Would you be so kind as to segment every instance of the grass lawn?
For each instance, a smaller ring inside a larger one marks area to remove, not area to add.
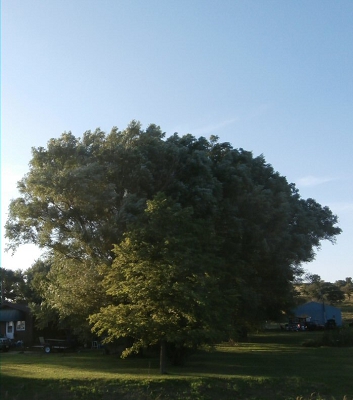
[[[89,351],[78,353],[59,353],[55,354],[10,352],[1,354],[1,400],[44,399],[66,400],[79,399],[96,400],[129,399],[134,400],[195,399],[199,400],[230,399],[297,399],[324,399],[353,400],[353,348],[305,347],[301,345],[303,341],[318,334],[314,332],[275,332],[253,335],[249,343],[243,343],[232,346],[228,345],[219,345],[214,352],[200,352],[193,355],[185,367],[168,367],[168,375],[159,375],[158,358],[133,358],[122,360],[115,356],[104,355],[99,351]]]

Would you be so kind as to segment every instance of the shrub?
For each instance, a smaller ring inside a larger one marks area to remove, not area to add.
[[[353,328],[351,327],[344,327],[335,329],[332,330],[328,330],[324,332],[322,338],[322,343],[320,344],[327,346],[335,346],[340,347],[353,346]]]

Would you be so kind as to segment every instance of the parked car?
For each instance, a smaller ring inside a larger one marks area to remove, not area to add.
[[[10,340],[8,338],[4,337],[0,337],[0,351],[6,352],[9,351],[10,347]]]
[[[336,327],[336,321],[333,319],[328,319],[325,325],[325,328],[328,329],[335,329]]]

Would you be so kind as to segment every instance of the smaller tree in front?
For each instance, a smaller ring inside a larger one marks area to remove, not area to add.
[[[184,208],[159,192],[152,201],[148,201],[144,217],[127,232],[123,241],[115,247],[115,259],[111,268],[106,272],[103,284],[113,300],[109,306],[101,308],[100,312],[90,317],[93,329],[99,336],[105,336],[107,341],[125,337],[133,338],[133,345],[123,352],[123,357],[146,346],[160,344],[160,365],[161,373],[166,373],[166,346],[169,342],[178,348],[195,347],[202,343],[213,342],[221,337],[231,326],[230,316],[232,316],[230,300],[231,296],[225,296],[213,270],[222,266],[214,254],[217,243],[214,237],[212,226],[206,221],[194,218],[192,208]]]

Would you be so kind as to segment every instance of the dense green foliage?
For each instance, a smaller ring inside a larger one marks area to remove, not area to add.
[[[325,301],[331,304],[335,304],[340,303],[345,300],[346,296],[350,300],[350,296],[353,289],[352,278],[348,278],[344,281],[340,280],[333,283],[322,280],[319,275],[315,274],[313,275],[308,275],[306,278],[306,282],[301,285],[302,296],[309,300]]]
[[[6,234],[12,250],[23,243],[33,243],[47,250],[47,262],[51,266],[42,288],[46,307],[54,309],[62,319],[74,326],[85,325],[89,316],[95,330],[109,340],[123,336],[134,337],[136,347],[162,340],[192,345],[232,335],[236,329],[245,329],[266,319],[275,317],[293,304],[292,282],[302,274],[301,263],[312,260],[323,239],[333,241],[340,230],[336,225],[337,219],[327,207],[323,207],[312,199],[302,199],[297,189],[267,163],[263,156],[256,157],[242,149],[233,149],[229,143],[219,143],[216,137],[197,139],[191,135],[166,137],[159,127],[151,125],[144,131],[137,122],[132,122],[124,131],[115,128],[107,135],[98,129],[94,133],[87,131],[80,140],[69,132],[49,141],[47,148],[34,148],[29,172],[19,183],[20,197],[12,201],[6,226]]]
[[[22,270],[11,271],[13,270],[8,270],[4,268],[0,268],[1,288],[1,301],[7,301],[19,303],[25,302],[26,298],[26,289]]]
[[[37,304],[44,300],[41,294],[42,281],[45,279],[50,269],[50,265],[48,265],[39,260],[38,260],[26,271],[19,269],[15,271],[4,268],[0,268],[1,288],[1,300],[10,302],[27,304],[32,303]]]
[[[213,227],[205,219],[194,219],[191,208],[183,208],[177,203],[160,193],[153,201],[148,201],[145,213],[126,234],[124,240],[114,248],[115,257],[112,267],[106,268],[103,284],[111,298],[111,304],[90,318],[100,336],[104,336],[109,326],[109,339],[132,336],[137,339],[131,349],[127,349],[124,354],[163,341],[173,343],[179,347],[196,345],[206,342],[214,342],[219,339],[220,327],[229,334],[232,330],[232,316],[237,304],[236,290],[227,287],[221,260],[217,255],[217,241]]]

